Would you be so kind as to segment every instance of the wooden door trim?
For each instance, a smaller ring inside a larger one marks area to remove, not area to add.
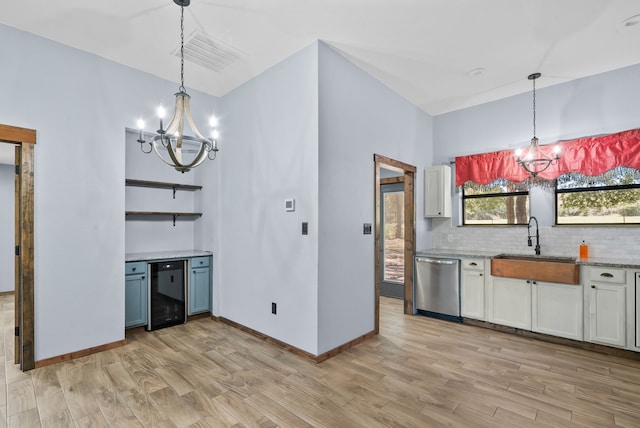
[[[36,142],[36,130],[29,129],[0,124],[0,142],[12,143],[18,145],[20,174],[16,178],[16,222],[15,226],[16,230],[17,243],[20,247],[20,255],[17,262],[16,287],[15,291],[17,319],[20,330],[20,335],[15,353],[20,360],[20,368],[25,371],[35,368],[34,312],[34,146]]]
[[[403,174],[405,208],[404,209],[405,244],[404,253],[404,314],[413,314],[413,257],[415,253],[415,179],[416,167],[378,154],[374,154],[374,204],[375,216],[374,237],[375,301],[375,317],[374,324],[375,334],[379,333],[379,316],[381,269],[381,244],[380,237],[381,217],[380,213],[381,203],[381,194],[380,185],[382,181],[380,174],[381,167],[395,171]]]

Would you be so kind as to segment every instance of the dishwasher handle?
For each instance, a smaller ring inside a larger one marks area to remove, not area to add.
[[[429,258],[417,257],[415,262],[423,262],[427,263],[440,264],[453,265],[458,263],[458,259],[447,259]]]

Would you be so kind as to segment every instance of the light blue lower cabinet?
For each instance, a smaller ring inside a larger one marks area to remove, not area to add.
[[[125,282],[125,328],[137,327],[147,325],[147,309],[148,305],[147,301],[148,297],[147,284],[146,263],[141,263],[127,263]],[[141,273],[131,273],[136,271]]]
[[[204,312],[211,311],[211,266],[210,257],[199,257],[190,259],[189,264],[190,269],[189,278],[189,283],[188,314],[191,315]]]

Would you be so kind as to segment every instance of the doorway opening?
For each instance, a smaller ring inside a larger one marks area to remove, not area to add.
[[[415,252],[415,206],[414,195],[416,167],[378,154],[374,154],[374,173],[375,229],[374,233],[375,239],[375,247],[374,251],[375,263],[374,285],[375,289],[375,334],[379,333],[379,318],[381,289],[385,273],[386,260],[384,238],[385,234],[383,231],[385,223],[383,218],[384,196],[394,194],[390,187],[382,187],[391,184],[399,184],[397,190],[401,187],[403,205],[402,210],[402,237],[401,242],[402,248],[400,252],[402,255],[400,268],[402,272],[402,281],[396,280],[401,287],[404,310],[404,314],[413,314],[414,310],[413,291],[413,256]],[[388,173],[392,173],[393,177],[389,177]],[[398,190],[395,197],[399,198]],[[388,206],[394,202],[387,202]],[[399,258],[395,258],[396,265]],[[397,255],[399,249],[395,248]],[[397,213],[392,217],[397,218]]]
[[[36,131],[34,130],[0,124],[0,144],[5,147],[11,144],[14,148],[14,198],[15,203],[14,210],[15,256],[14,268],[15,330],[14,362],[19,365],[22,372],[35,368],[34,311],[34,148],[36,141]]]

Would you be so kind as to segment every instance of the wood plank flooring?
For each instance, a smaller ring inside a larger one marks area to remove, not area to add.
[[[13,296],[0,296],[4,339],[0,345],[1,358],[0,426],[19,427],[343,427],[450,427],[607,426],[640,427],[640,362],[614,357],[479,328],[416,316],[403,315],[402,301],[381,297],[381,335],[317,365],[227,325],[204,318],[176,327],[131,335],[126,346],[22,373],[13,364]]]

